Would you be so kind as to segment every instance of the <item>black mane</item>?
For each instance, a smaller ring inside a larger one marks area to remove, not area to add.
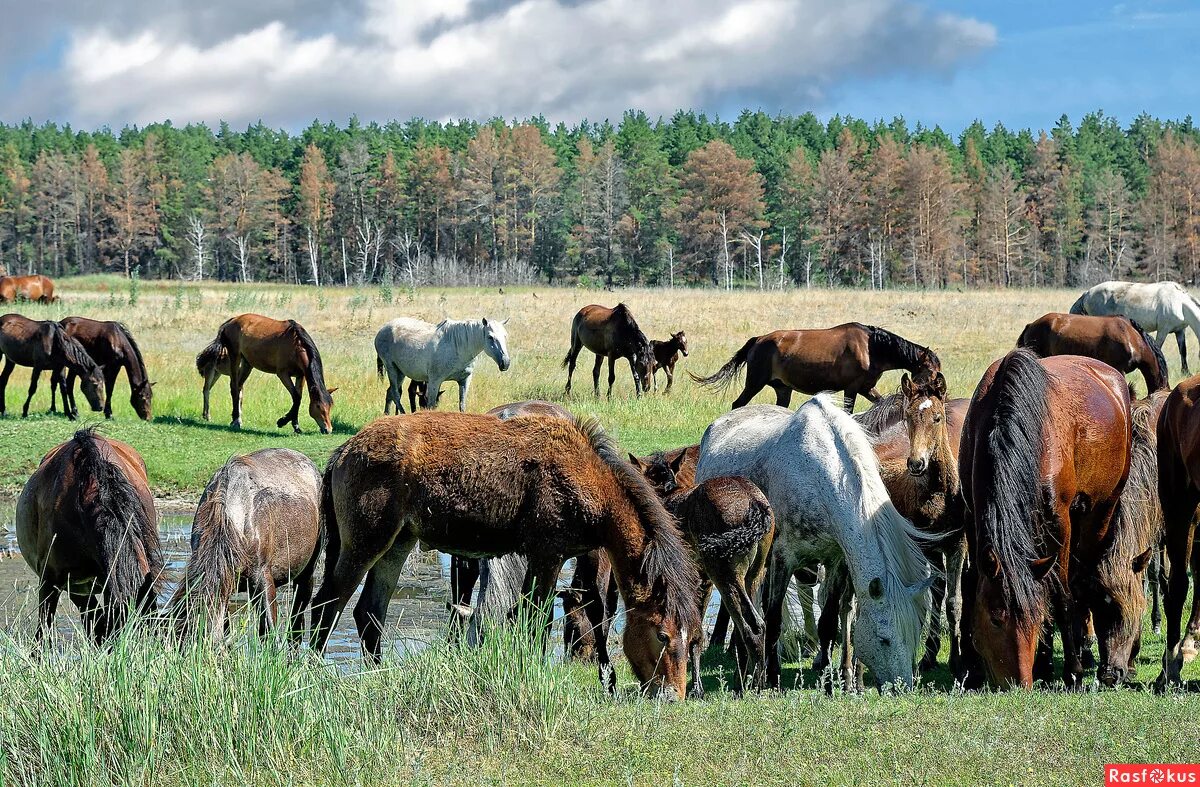
[[[890,354],[898,359],[903,367],[914,373],[923,370],[940,371],[941,367],[940,358],[930,349],[912,342],[888,330],[872,325],[863,325],[869,336],[869,352],[873,355],[878,352]]]
[[[310,386],[317,394],[322,404],[332,404],[332,398],[327,389],[323,374],[323,366],[320,354],[313,339],[299,323],[293,320],[288,320],[290,328],[294,333],[301,346],[306,352],[309,358],[309,372],[312,385]]]

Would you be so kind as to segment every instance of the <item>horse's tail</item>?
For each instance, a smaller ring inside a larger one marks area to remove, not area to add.
[[[1073,314],[1084,315],[1088,314],[1085,304],[1088,295],[1088,291],[1084,291],[1070,308],[1069,313]]]
[[[377,374],[378,378],[382,380],[385,376],[384,369],[384,362],[382,356],[377,353],[377,365]]]
[[[239,571],[247,562],[247,554],[243,540],[237,533],[242,529],[233,519],[226,497],[229,484],[227,467],[219,472],[196,513],[193,528],[194,549],[185,569],[185,575],[170,603],[181,631],[190,629],[198,611],[203,609],[211,634],[218,636],[222,633],[223,613],[235,589]]]
[[[324,534],[325,562],[324,576],[327,583],[334,574],[334,570],[340,554],[341,546],[340,535],[332,493],[332,478],[334,467],[340,455],[340,447],[332,453],[322,477],[320,496],[319,528]],[[321,541],[319,537],[317,549],[321,549]]]
[[[1143,340],[1154,356],[1155,362],[1160,378],[1160,389],[1169,387],[1169,376],[1167,364],[1165,357],[1160,347],[1157,343],[1144,329],[1137,321],[1131,318],[1126,318]],[[1153,393],[1153,390],[1146,393]]]
[[[707,377],[700,377],[689,371],[689,376],[700,386],[723,392],[739,374],[741,367],[746,364],[750,352],[761,337],[752,337],[719,369],[713,374]]]
[[[228,358],[228,350],[218,337],[208,344],[196,357],[196,368],[201,377],[206,377],[210,370],[221,363]]]

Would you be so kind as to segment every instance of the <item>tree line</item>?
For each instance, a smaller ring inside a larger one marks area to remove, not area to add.
[[[243,131],[197,124],[83,131],[53,124],[0,125],[0,268],[57,275],[111,271],[146,277],[339,284],[583,283],[779,287],[822,284],[868,287],[1065,286],[1112,278],[1198,282],[1200,267],[1200,133],[1190,120],[1164,121],[1142,114],[1127,127],[1097,111],[1075,125],[1065,116],[1047,133],[973,123],[957,137],[897,118],[889,122],[743,112],[732,124],[691,111],[656,120],[630,110],[618,124],[549,125],[545,120],[319,124],[294,135],[256,123]]]

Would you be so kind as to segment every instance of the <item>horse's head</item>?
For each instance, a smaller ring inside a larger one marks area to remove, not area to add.
[[[1100,664],[1097,671],[1098,680],[1105,686],[1115,687],[1133,672],[1141,641],[1141,624],[1146,607],[1144,584],[1144,574],[1155,549],[1151,547],[1131,561],[1112,559],[1104,560],[1099,571],[1099,581],[1093,582],[1089,590],[1094,624],[1100,652]]]
[[[310,386],[309,407],[310,416],[317,424],[321,434],[328,434],[332,433],[331,412],[334,403],[332,395],[338,388],[330,388],[323,393]]]
[[[992,682],[1000,687],[1019,686],[1032,688],[1034,662],[1046,614],[1046,594],[1043,582],[1057,562],[1057,555],[1031,561],[1029,568],[1032,581],[1038,585],[1033,609],[1019,609],[1005,589],[1005,572],[994,550],[990,547],[984,550],[977,573],[977,595],[973,625],[973,642],[989,672]]]
[[[152,389],[155,383],[144,379],[139,385],[132,386],[131,391],[130,403],[139,417],[146,421],[151,421],[153,417],[152,412],[152,397],[153,393]]]
[[[647,607],[634,607],[627,610],[623,647],[625,655],[645,694],[670,701],[680,700],[685,697],[689,659],[692,648],[699,645],[701,635],[700,624],[691,629],[674,618]]]
[[[914,376],[917,382],[923,384],[931,380],[936,374],[941,372],[941,366],[940,359],[932,350],[927,347],[918,347],[917,354],[917,361]]]
[[[912,476],[922,476],[928,468],[931,458],[946,439],[945,409],[946,383],[944,376],[938,371],[927,383],[916,384],[907,374],[902,377],[901,388],[904,398],[904,415],[910,446],[907,467]]]
[[[509,354],[507,333],[505,327],[507,320],[501,321],[483,318],[481,322],[486,332],[484,344],[484,352],[494,361],[501,372],[507,371],[511,364],[511,359]]]
[[[672,335],[672,339],[684,357],[688,357],[688,353],[686,336],[684,331],[680,331]]]
[[[98,366],[93,366],[91,370],[80,376],[81,389],[92,410],[98,412],[103,410],[105,395],[105,382],[102,369]]]
[[[857,616],[852,634],[856,655],[871,669],[878,686],[909,687],[913,685],[916,655],[923,642],[920,625],[913,626],[903,625],[897,613],[898,605],[916,603],[921,594],[928,594],[932,579],[926,579],[909,588],[900,587],[893,598],[889,596],[882,577],[875,577],[869,581],[866,594],[856,598]]]
[[[665,455],[660,452],[653,455],[644,462],[630,452],[629,456],[630,461],[634,466],[649,482],[661,496],[666,496],[678,488],[678,483],[676,477],[685,458],[685,452],[681,451],[673,461],[668,461]]]

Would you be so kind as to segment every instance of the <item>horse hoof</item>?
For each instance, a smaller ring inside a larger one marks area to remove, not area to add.
[[[231,427],[236,430],[240,430],[242,428],[242,424],[240,420],[235,420],[231,422]]]
[[[291,420],[285,416],[277,420],[277,428],[281,428],[285,426]]]
[[[295,434],[300,434],[302,431],[298,424],[293,424],[293,429]]]
[[[930,671],[936,668],[938,663],[936,655],[927,655],[922,658],[917,668],[922,672]]]

